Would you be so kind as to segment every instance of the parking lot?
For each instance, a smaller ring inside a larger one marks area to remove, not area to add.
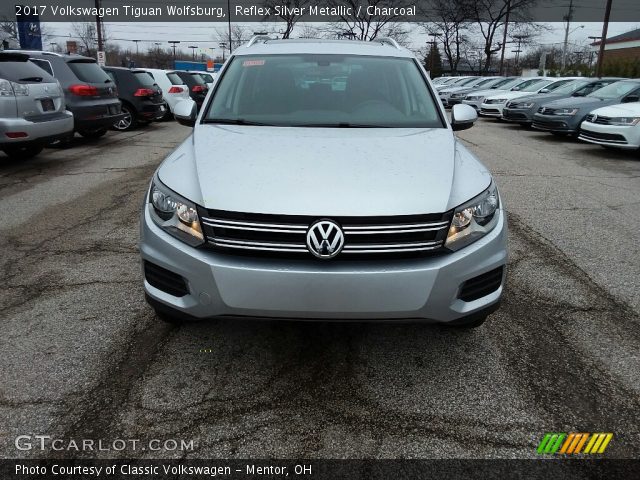
[[[475,127],[458,136],[494,173],[509,215],[510,257],[504,306],[477,330],[457,330],[419,324],[324,323],[224,320],[176,326],[159,321],[144,301],[137,246],[138,214],[149,179],[160,160],[191,132],[171,121],[128,132],[110,132],[98,142],[77,138],[72,149],[48,149],[35,159],[17,162],[0,155],[0,229],[1,259],[0,455],[5,458],[66,456],[66,451],[16,450],[15,436],[41,434],[64,439],[181,439],[195,442],[193,451],[161,451],[85,452],[79,456],[127,457],[310,458],[489,458],[536,457],[535,448],[545,432],[614,432],[607,457],[632,458],[640,454],[637,414],[640,404],[640,153],[615,151],[492,120],[479,119]]]

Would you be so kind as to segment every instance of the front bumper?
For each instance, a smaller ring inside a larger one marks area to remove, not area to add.
[[[533,128],[540,130],[553,132],[573,134],[577,132],[577,126],[581,123],[572,116],[560,116],[542,115],[537,112],[534,116],[532,124]]]
[[[627,149],[636,149],[640,148],[640,126],[621,126],[596,124],[586,121],[582,123],[579,136],[579,139],[590,143]]]
[[[526,109],[510,108],[505,107],[502,111],[502,118],[507,121],[511,122],[532,124],[534,114],[530,109]]]
[[[0,145],[23,145],[39,143],[47,143],[56,139],[68,136],[73,132],[74,120],[72,113],[68,111],[64,111],[44,116],[40,116],[37,120],[32,121],[21,118],[0,118]],[[27,134],[27,137],[9,138],[6,134],[10,132],[23,132]]]
[[[461,103],[469,105],[476,109],[476,111],[479,111],[481,107],[482,101],[480,100],[471,100],[463,99]]]
[[[488,117],[492,117],[501,118],[503,109],[506,104],[487,104],[483,103],[480,108],[479,115]]]
[[[476,300],[464,301],[458,298],[462,284],[468,280],[506,265],[507,259],[507,230],[504,212],[500,210],[500,218],[494,230],[481,239],[457,252],[413,260],[345,261],[291,260],[237,256],[217,252],[203,248],[192,248],[171,236],[154,224],[148,212],[149,205],[145,204],[141,218],[140,252],[142,259],[184,277],[189,293],[181,297],[171,295],[144,281],[145,292],[151,300],[181,314],[197,318],[228,316],[304,319],[360,320],[404,319],[449,322],[469,317],[489,309],[500,301],[504,285],[504,272],[498,289]]]

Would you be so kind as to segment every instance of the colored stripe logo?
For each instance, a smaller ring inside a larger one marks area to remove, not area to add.
[[[538,446],[537,451],[538,454],[603,454],[613,437],[612,433],[548,433],[543,438]]]

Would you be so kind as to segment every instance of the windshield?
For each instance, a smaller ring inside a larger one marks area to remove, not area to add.
[[[508,90],[517,85],[521,83],[522,83],[523,79],[519,77],[518,78],[508,79],[504,80],[501,82],[497,84],[492,87],[494,89],[501,89]]]
[[[563,80],[553,81],[553,82],[549,84],[545,87],[549,92],[554,91],[555,91],[559,88],[569,83],[573,82],[573,80],[571,79],[565,79]]]
[[[107,83],[112,81],[96,62],[80,61],[71,61],[66,63],[79,80],[89,83]]]
[[[587,97],[593,97],[603,99],[613,99],[624,96],[635,89],[640,87],[640,82],[635,82],[619,81],[604,87],[594,92],[587,95]]]
[[[174,72],[169,72],[165,74],[172,84],[173,85],[184,85],[184,81]]]
[[[203,79],[204,81],[208,83],[212,83],[213,82],[213,78],[210,74],[204,73],[199,73],[199,74]]]
[[[574,80],[563,85],[553,90],[555,94],[570,94],[576,91],[591,82],[588,80]]]
[[[477,77],[472,77],[458,84],[459,86],[470,85],[477,81]]]
[[[191,76],[197,84],[204,85],[206,83],[200,74],[196,73],[192,73]]]
[[[143,71],[136,71],[138,72],[133,72],[134,76],[137,80],[138,82],[144,86],[154,86],[155,82],[153,77],[149,72]]]
[[[536,92],[540,89],[552,82],[549,80],[533,79],[528,81],[524,82],[517,86],[517,91],[522,92]]]
[[[480,81],[477,81],[471,86],[476,87],[485,86],[489,86],[497,82],[498,79],[492,78],[488,78],[490,79],[484,79]]]
[[[416,63],[408,58],[361,56],[351,55],[285,54],[277,55],[235,57],[220,80],[209,110],[204,115],[205,123],[257,124],[279,126],[339,127],[391,127],[444,128],[436,104]]]

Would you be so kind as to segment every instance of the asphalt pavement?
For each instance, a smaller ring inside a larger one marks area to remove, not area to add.
[[[97,142],[79,140],[72,149],[50,149],[32,161],[14,162],[0,155],[0,352],[0,458],[80,457],[271,458],[534,458],[537,444],[546,432],[614,432],[606,457],[637,458],[640,453],[638,414],[640,403],[640,154],[617,152],[490,120],[480,120],[474,128],[460,133],[460,138],[494,173],[510,218],[510,257],[504,306],[479,330],[455,330],[423,324],[311,323],[223,320],[176,326],[159,321],[144,301],[137,246],[139,209],[150,178],[159,161],[190,133],[188,128],[163,122],[132,133],[111,133]],[[18,450],[14,440],[20,435],[45,435],[67,441],[85,439],[140,439],[139,448],[83,453],[36,448]],[[190,448],[144,449],[150,439],[193,442]]]

